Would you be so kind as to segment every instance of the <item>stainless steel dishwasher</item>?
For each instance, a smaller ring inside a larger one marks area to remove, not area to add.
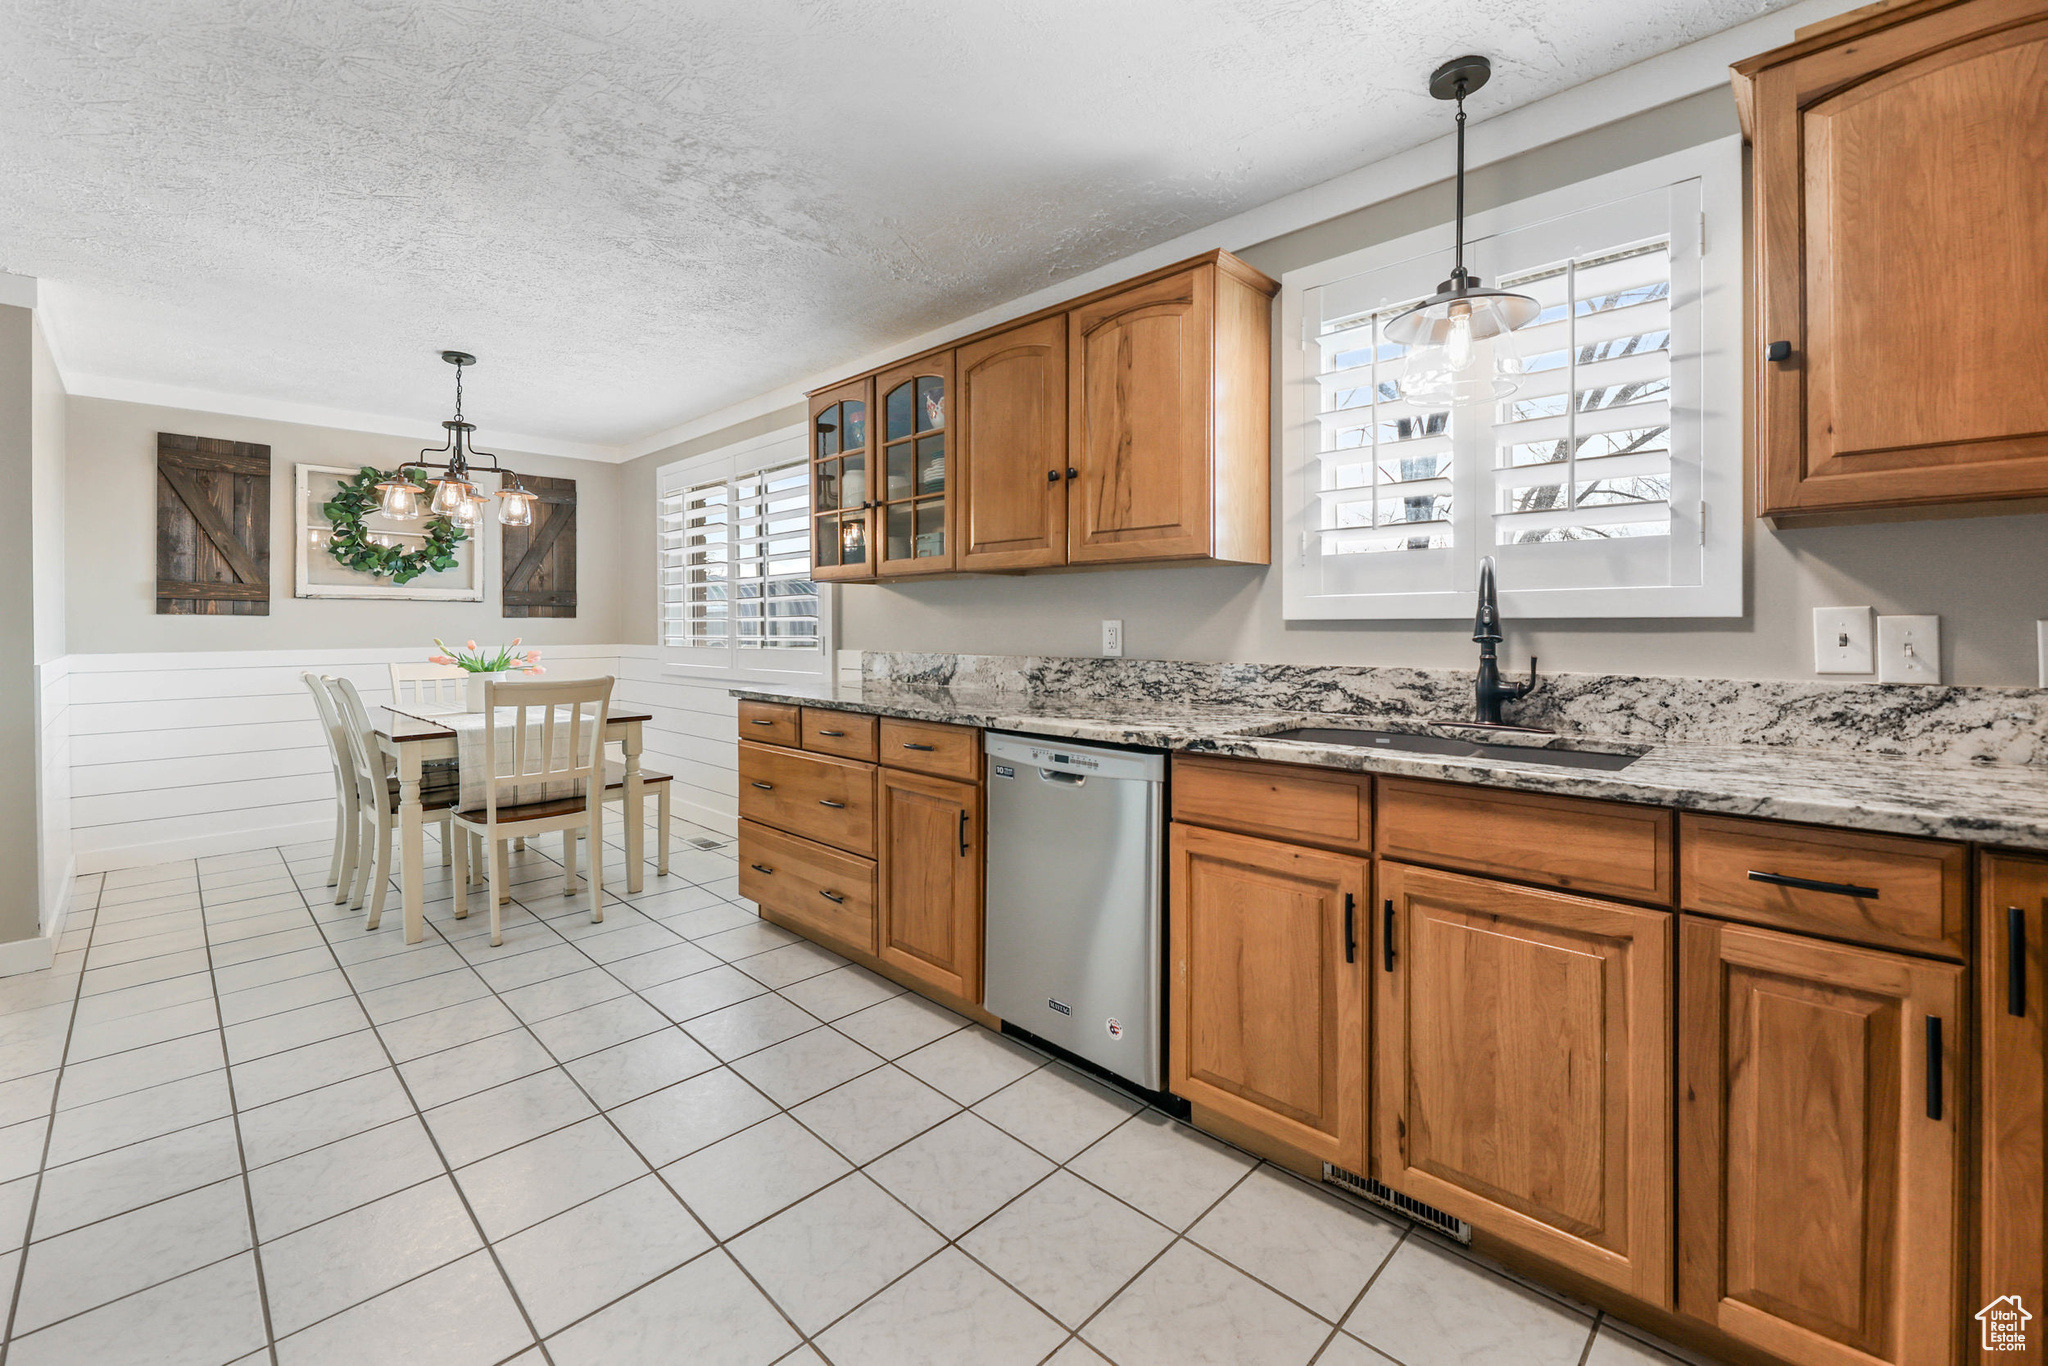
[[[1164,1089],[1162,880],[1165,756],[1086,746],[1040,737],[987,733],[987,874],[984,993],[989,1012],[1150,1091]]]

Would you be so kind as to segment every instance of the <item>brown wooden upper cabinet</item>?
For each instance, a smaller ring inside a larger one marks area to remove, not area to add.
[[[2048,496],[2048,308],[2048,265],[2039,249],[2040,224],[2048,220],[2048,177],[2039,158],[2048,140],[2048,5],[2041,0],[1918,0],[1817,32],[1734,67],[1737,102],[1754,151],[1754,298],[1759,513],[1785,524],[1858,520],[1887,510]]]
[[[1052,315],[958,347],[960,443],[972,459],[959,473],[962,512],[960,568],[970,570],[1013,570],[1065,563],[1068,510],[1067,468],[1067,338],[1065,317]]]
[[[832,580],[1152,561],[1270,563],[1270,302],[1278,284],[1225,252],[1213,252],[962,340],[952,347],[812,395],[818,578]],[[853,483],[857,460],[856,451],[879,482]],[[901,395],[907,424],[899,428],[893,403]]]
[[[954,553],[950,529],[953,498],[949,476],[948,419],[955,355],[949,350],[883,371],[875,380],[878,458],[874,524],[877,572],[884,577],[954,568]]]
[[[869,417],[874,390],[872,377],[844,383],[810,396],[810,428],[814,530],[812,579],[820,581],[872,580],[875,575],[871,528],[873,503],[868,474],[874,463]]]

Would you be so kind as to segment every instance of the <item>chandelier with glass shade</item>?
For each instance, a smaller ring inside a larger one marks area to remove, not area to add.
[[[1504,398],[1517,389],[1522,366],[1511,333],[1533,322],[1541,310],[1536,300],[1526,295],[1483,287],[1481,280],[1465,268],[1465,97],[1487,84],[1491,64],[1484,56],[1468,55],[1446,62],[1432,73],[1429,88],[1435,99],[1456,101],[1456,239],[1454,269],[1434,294],[1384,324],[1385,338],[1407,348],[1399,390],[1415,406],[1440,408],[1468,401]]]
[[[450,350],[441,352],[441,359],[456,367],[455,417],[440,424],[450,433],[443,447],[425,449],[391,479],[378,483],[381,515],[396,522],[411,522],[425,515],[448,518],[460,527],[475,529],[492,499],[472,479],[471,462],[489,460],[490,468],[476,473],[495,475],[499,481],[497,521],[504,526],[531,526],[536,495],[525,490],[519,474],[503,466],[496,455],[474,449],[471,442],[475,426],[463,418],[463,369],[477,362],[474,354]],[[432,469],[444,472],[419,484],[414,479]]]

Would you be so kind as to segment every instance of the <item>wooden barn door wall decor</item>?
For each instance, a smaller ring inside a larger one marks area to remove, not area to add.
[[[269,615],[271,454],[269,446],[159,432],[157,492],[157,564],[156,611],[160,614]]]
[[[502,616],[506,618],[574,618],[577,614],[576,547],[576,482],[571,479],[528,476],[524,480],[526,489],[536,496],[533,522],[528,526],[502,528]]]

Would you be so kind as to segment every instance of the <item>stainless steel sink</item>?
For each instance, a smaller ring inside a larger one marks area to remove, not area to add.
[[[1295,727],[1271,731],[1243,733],[1246,738],[1294,741],[1320,745],[1337,745],[1457,758],[1482,759],[1606,771],[1622,770],[1642,756],[1642,750],[1557,748],[1553,739],[1541,745],[1476,741],[1439,735],[1334,727]]]

